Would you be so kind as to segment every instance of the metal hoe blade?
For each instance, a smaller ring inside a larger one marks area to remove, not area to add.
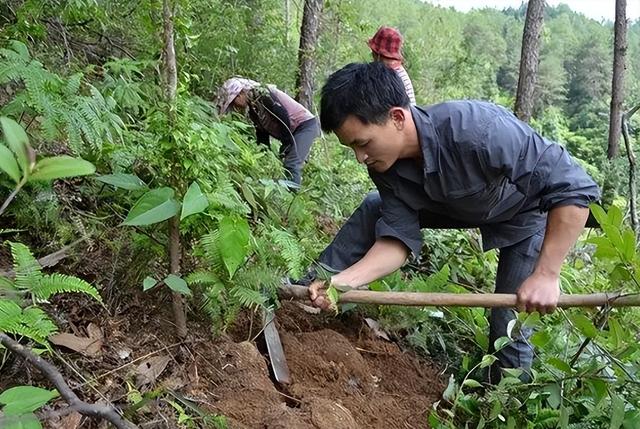
[[[271,364],[276,381],[282,384],[290,384],[291,381],[289,369],[287,364],[282,345],[275,323],[275,316],[272,310],[268,309],[263,312],[263,324],[264,328],[263,332]]]

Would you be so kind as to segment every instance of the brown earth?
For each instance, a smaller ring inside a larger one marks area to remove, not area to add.
[[[74,389],[85,400],[95,402],[105,398],[122,407],[132,404],[138,392],[151,396],[148,403],[129,417],[142,428],[213,427],[202,424],[198,411],[226,416],[229,428],[297,429],[404,428],[426,428],[428,411],[444,390],[444,378],[435,366],[402,349],[395,343],[377,338],[356,312],[341,316],[308,314],[295,303],[285,303],[276,313],[276,321],[292,377],[292,385],[282,387],[273,381],[256,317],[244,312],[228,334],[214,339],[206,321],[190,321],[189,339],[182,343],[174,338],[168,298],[160,291],[153,296],[138,294],[120,301],[119,315],[109,316],[103,309],[70,297],[56,301],[51,309],[64,332],[86,337],[89,322],[99,325],[104,335],[98,356],[87,356],[59,347],[54,362]],[[107,427],[105,422],[97,422],[72,414],[60,417],[54,414],[67,406],[61,399],[41,411],[47,427],[69,429]],[[38,373],[16,359],[5,364],[0,382],[0,390],[18,384],[49,385]],[[192,418],[190,426],[177,424],[178,414],[170,402],[182,406]]]

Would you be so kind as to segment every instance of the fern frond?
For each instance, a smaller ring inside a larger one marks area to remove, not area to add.
[[[230,289],[230,295],[236,299],[238,303],[244,307],[251,308],[255,308],[262,307],[266,306],[267,301],[265,297],[261,292],[245,287],[237,285]]]
[[[31,333],[31,338],[46,345],[48,336],[56,332],[57,331],[57,327],[43,310],[37,307],[30,307],[23,310],[21,318],[22,325]]]
[[[197,271],[192,273],[185,277],[185,281],[191,286],[192,285],[200,284],[205,286],[214,285],[220,283],[219,277],[214,273],[210,271]]]
[[[275,228],[270,231],[270,236],[275,243],[279,251],[280,256],[285,260],[287,271],[290,275],[296,278],[301,278],[304,268],[304,251],[299,244],[299,240],[291,234],[285,231],[276,229]]]
[[[234,187],[233,184],[226,175],[220,175],[211,199],[213,201],[219,206],[240,214],[246,214],[251,212],[249,207],[240,196]]]
[[[40,282],[43,276],[41,272],[41,266],[32,254],[28,247],[21,243],[10,242],[12,256],[13,258],[13,266],[15,273],[15,286],[20,289],[30,290]]]
[[[34,297],[40,300],[46,300],[53,295],[59,293],[73,293],[71,292],[83,293],[92,297],[97,301],[102,303],[102,299],[95,287],[83,280],[76,277],[58,273],[55,273],[44,277],[40,281],[31,291]]]
[[[539,410],[535,420],[536,427],[545,428],[556,428],[559,422],[560,418],[560,411],[558,410],[544,408]]]
[[[69,97],[75,95],[79,91],[83,75],[82,73],[76,73],[70,77],[67,81],[64,87],[64,94]]]
[[[235,284],[245,288],[263,291],[268,294],[272,294],[276,292],[281,283],[281,279],[283,274],[280,270],[269,267],[258,265],[253,265],[241,271],[235,278]]]
[[[206,263],[210,265],[210,269],[214,272],[220,273],[225,271],[224,263],[219,248],[220,237],[219,230],[215,231],[205,235],[201,238],[200,243],[204,251]]]
[[[0,276],[0,299],[4,299],[2,298],[13,300],[15,301],[18,297],[19,291],[16,287],[11,279],[7,277]]]
[[[220,329],[222,324],[222,318],[223,308],[225,307],[224,290],[224,285],[218,283],[206,289],[203,296],[203,300],[201,308],[207,313],[212,321],[214,330],[215,331]]]
[[[19,305],[14,302],[0,299],[0,331],[6,332],[27,337],[35,341],[44,345],[48,345],[47,337],[56,332],[57,328],[44,312],[40,309],[36,307],[32,307],[22,310]]]

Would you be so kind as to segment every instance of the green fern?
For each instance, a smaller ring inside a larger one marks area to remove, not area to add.
[[[39,283],[43,277],[40,264],[38,262],[33,256],[28,247],[21,243],[10,242],[12,257],[14,262],[15,280],[15,286],[19,289],[28,290]]]
[[[535,420],[536,427],[543,428],[556,428],[558,424],[560,417],[560,411],[558,410],[544,408],[539,410]]]
[[[214,273],[210,271],[196,271],[186,276],[185,281],[190,285],[204,285],[208,286],[213,285],[220,283],[219,277]]]
[[[16,81],[24,83],[24,89],[2,110],[4,114],[17,116],[25,112],[42,117],[40,128],[42,135],[49,140],[66,137],[70,147],[77,152],[85,152],[87,144],[94,153],[100,151],[104,142],[114,142],[116,135],[121,136],[121,130],[124,126],[123,122],[114,112],[116,104],[112,97],[104,97],[96,88],[89,84],[82,85],[84,77],[82,73],[77,73],[66,79],[46,70],[41,63],[31,59],[25,45],[19,42],[13,41],[10,49],[0,49],[0,84]],[[88,90],[89,95],[82,94]]]
[[[58,273],[53,273],[42,278],[39,283],[32,287],[31,292],[36,299],[47,300],[53,295],[60,293],[71,293],[75,292],[79,293],[83,293],[90,296],[99,302],[103,302],[96,288],[85,281],[76,277]]]
[[[53,295],[59,293],[65,293],[77,292],[86,294],[101,302],[103,302],[97,290],[92,285],[81,279],[63,274],[56,273],[49,275],[42,274],[40,265],[31,252],[23,243],[10,242],[12,256],[14,261],[15,281],[11,282],[12,281],[5,277],[1,284],[11,284],[17,289],[29,292],[35,300],[47,300]]]
[[[220,253],[219,246],[220,237],[219,230],[214,231],[214,232],[204,235],[201,239],[200,243],[203,249],[206,263],[208,264],[210,269],[214,272],[222,273],[224,270],[224,262]]]
[[[230,293],[237,301],[241,306],[248,308],[258,308],[266,306],[267,301],[264,295],[260,292],[256,290],[246,287],[240,286],[236,286],[230,289]]]
[[[57,273],[46,275],[42,273],[40,265],[27,247],[20,243],[10,242],[12,256],[14,263],[15,280],[0,275],[0,332],[7,332],[17,335],[26,337],[47,346],[47,337],[56,331],[56,327],[43,310],[34,305],[23,309],[19,304],[23,302],[22,296],[28,294],[34,303],[48,299],[53,295],[60,293],[79,292],[90,296],[98,301],[102,302],[100,295],[94,287],[85,281],[75,277]]]
[[[216,186],[211,196],[211,200],[218,206],[229,210],[236,213],[245,214],[250,213],[250,209],[238,192],[226,174],[218,174]]]
[[[31,339],[43,345],[48,346],[47,337],[56,332],[57,328],[44,312],[40,309],[36,307],[30,307],[23,310],[16,302],[0,299],[0,331],[26,337]]]
[[[276,245],[279,255],[285,260],[287,272],[292,276],[299,279],[301,277],[305,267],[304,249],[300,245],[298,239],[288,232],[274,228],[270,231],[269,236]]]

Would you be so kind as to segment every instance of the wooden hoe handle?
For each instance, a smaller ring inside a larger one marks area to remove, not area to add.
[[[483,307],[487,308],[500,307],[516,307],[516,294],[472,294],[403,292],[380,292],[365,290],[351,290],[340,294],[338,303],[353,303],[387,305],[461,307]],[[561,294],[559,300],[558,307],[562,308],[577,307],[596,307],[608,305],[614,307],[640,306],[640,294],[600,293],[592,294]],[[286,299],[308,300],[309,296],[307,287],[296,285],[282,285],[279,290],[279,297]]]

